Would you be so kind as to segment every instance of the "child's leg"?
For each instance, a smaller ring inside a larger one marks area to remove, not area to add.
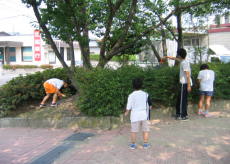
[[[45,103],[49,98],[51,94],[49,93],[47,93],[45,97],[43,99],[41,103],[41,104],[45,104]]]
[[[139,121],[137,122],[132,122],[131,125],[131,143],[134,144],[136,143],[136,134],[139,130],[139,126],[140,122]]]
[[[199,111],[198,112],[200,111],[200,113],[203,108],[204,95],[200,95],[198,106]]]
[[[136,132],[131,132],[131,143],[135,144],[136,142]]]
[[[55,104],[57,101],[58,95],[55,93],[53,96],[52,104]]]
[[[148,143],[149,135],[150,128],[149,127],[149,122],[147,119],[146,121],[142,121],[142,127],[143,135],[143,139],[144,143]]]
[[[205,106],[205,111],[207,112],[209,109],[211,105],[211,100],[212,96],[206,96],[205,99],[206,97],[205,101],[206,99]]]
[[[143,139],[144,143],[148,143],[149,136],[149,132],[143,132]]]

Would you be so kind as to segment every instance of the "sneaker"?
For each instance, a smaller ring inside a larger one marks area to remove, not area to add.
[[[131,149],[136,149],[137,148],[136,144],[130,144],[129,147]]]
[[[174,119],[178,120],[182,120],[182,117],[178,116]]]
[[[213,116],[208,113],[206,113],[205,112],[204,117],[209,118],[207,117],[211,117]]]
[[[39,104],[41,105],[38,107],[42,108],[47,106],[44,104]]]
[[[146,143],[144,143],[143,146],[144,149],[148,149],[150,146],[150,144]]]
[[[183,121],[187,121],[188,119],[188,117],[186,116],[184,117],[182,117],[181,120]]]
[[[53,103],[49,106],[53,107],[57,107],[57,103]]]
[[[205,113],[201,110],[199,110],[198,113],[198,115],[205,115]]]

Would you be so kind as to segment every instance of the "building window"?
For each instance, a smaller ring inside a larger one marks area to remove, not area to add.
[[[9,47],[9,61],[14,62],[16,62],[16,48],[14,47]]]
[[[191,41],[188,39],[184,39],[183,44],[184,42],[184,46],[191,46]]]
[[[3,52],[4,54],[4,48],[0,47],[0,62],[4,61],[4,57]]]
[[[229,13],[226,13],[224,16],[225,22],[226,24],[230,23],[229,18],[230,14],[229,16]]]
[[[60,53],[63,59],[64,59],[64,47],[60,47]]]
[[[32,47],[22,47],[22,61],[29,62],[31,62],[33,60],[33,56]]]
[[[199,39],[192,39],[192,46],[199,46]]]
[[[67,61],[70,61],[71,59],[71,53],[70,48],[67,48]]]

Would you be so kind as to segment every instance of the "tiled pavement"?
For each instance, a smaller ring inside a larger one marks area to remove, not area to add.
[[[129,135],[129,124],[119,129],[109,131],[95,130],[80,130],[76,132],[66,129],[33,129],[11,128],[4,128],[0,129],[0,164],[22,164],[26,163],[35,164],[47,164],[51,163],[58,164],[140,164],[230,164],[230,117],[202,118],[197,116],[188,121],[176,121],[172,119],[161,121],[163,120],[153,120],[151,127],[151,132],[150,143],[152,144],[151,148],[144,150],[142,147],[141,135],[138,136],[138,149],[134,150],[128,149]],[[83,136],[79,138],[78,134],[83,134]],[[90,137],[86,139],[88,134]]]

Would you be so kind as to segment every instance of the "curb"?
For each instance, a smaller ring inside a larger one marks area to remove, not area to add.
[[[0,128],[11,127],[18,127],[39,128],[66,128],[77,129],[82,128],[103,129],[113,129],[118,128],[125,124],[125,123],[129,123],[129,117],[125,117],[122,115],[119,117],[88,117],[84,116],[80,117],[64,117],[56,119],[54,118],[46,118],[42,119],[32,118],[12,118],[8,117],[0,119]],[[175,112],[175,110],[172,106],[167,108],[163,108],[153,109],[151,112],[151,119],[155,119],[166,118],[172,117]],[[210,111],[217,111],[230,110],[230,100],[214,100],[211,107]],[[189,105],[188,106],[188,114],[192,114],[197,112],[197,105],[195,104],[191,104]]]

